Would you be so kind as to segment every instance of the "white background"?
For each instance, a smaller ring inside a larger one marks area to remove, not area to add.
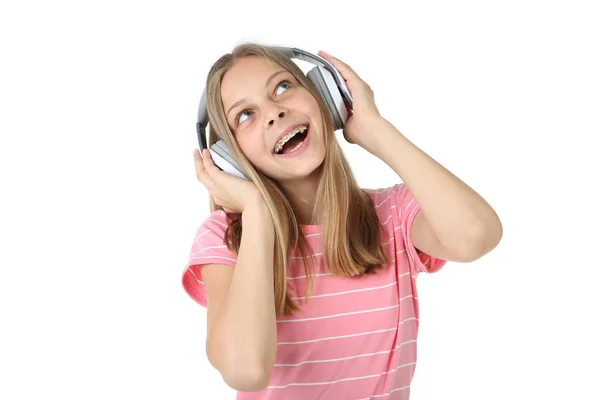
[[[234,399],[234,393],[209,364],[204,353],[206,311],[185,294],[180,279],[196,229],[209,212],[206,190],[195,178],[192,151],[197,145],[195,126],[198,103],[209,67],[218,57],[244,41],[293,45],[316,53],[321,48],[348,63],[373,88],[380,112],[412,141],[481,194],[501,216],[505,234],[497,249],[471,264],[448,263],[438,274],[420,276],[418,283],[421,312],[417,368],[412,385],[412,399],[599,399],[598,256],[598,146],[600,99],[600,16],[593,1],[478,1],[362,2],[326,1],[282,2],[122,1],[7,1],[0,6],[0,399]],[[356,145],[342,144],[362,187],[388,187],[401,180],[389,167]]]

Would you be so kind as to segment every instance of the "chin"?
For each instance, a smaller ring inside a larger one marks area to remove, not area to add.
[[[305,162],[299,165],[294,166],[293,170],[289,171],[279,168],[275,173],[268,175],[279,182],[287,182],[302,179],[313,178],[317,178],[323,164],[324,157],[320,157],[317,159],[313,159]]]

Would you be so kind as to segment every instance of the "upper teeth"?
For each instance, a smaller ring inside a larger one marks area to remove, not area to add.
[[[279,140],[274,148],[274,153],[278,153],[283,147],[287,141],[293,137],[298,133],[302,133],[303,132],[307,129],[307,125],[300,125],[289,133],[284,136]]]

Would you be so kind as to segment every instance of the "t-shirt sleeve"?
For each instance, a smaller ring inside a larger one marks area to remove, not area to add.
[[[223,210],[215,210],[200,226],[197,231],[193,240],[188,260],[183,272],[182,283],[185,290],[190,297],[202,306],[207,307],[207,299],[200,267],[205,264],[210,264],[215,263],[229,265],[234,267],[236,263],[236,259],[232,251],[228,249],[224,242],[224,237],[227,226],[226,215]]]
[[[426,273],[433,273],[438,271],[446,264],[447,260],[436,258],[425,253],[418,252],[412,241],[411,234],[411,230],[413,222],[417,214],[421,209],[409,189],[404,182],[392,187],[391,194],[396,209],[396,213],[401,230],[411,270],[417,273],[423,272]]]

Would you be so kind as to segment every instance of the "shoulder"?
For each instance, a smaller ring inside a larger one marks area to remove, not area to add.
[[[200,261],[216,256],[222,257],[229,262],[235,262],[233,254],[225,244],[225,234],[228,227],[227,214],[222,210],[216,210],[207,217],[200,225],[197,230],[191,246],[190,255],[190,259],[194,261]]]
[[[215,210],[202,222],[201,227],[206,227],[217,230],[221,230],[225,231],[228,225],[227,217],[226,213],[222,210]]]
[[[225,236],[225,233],[228,227],[229,222],[228,222],[226,213],[222,210],[215,210],[201,222],[197,229],[195,240],[195,242],[200,241],[204,242],[205,240],[213,241],[217,238],[222,240]]]
[[[187,293],[197,302],[206,307],[207,300],[201,268],[209,264],[235,266],[236,262],[236,256],[227,246],[224,239],[227,226],[227,217],[225,212],[221,210],[216,210],[203,220],[193,238],[187,261],[184,270],[182,280],[183,285]]]
[[[380,188],[363,188],[364,191],[372,198],[374,207],[378,213],[383,212],[389,212],[390,209],[396,208],[399,200],[402,201],[407,199],[410,195],[406,186],[404,183],[399,183],[388,187]]]

